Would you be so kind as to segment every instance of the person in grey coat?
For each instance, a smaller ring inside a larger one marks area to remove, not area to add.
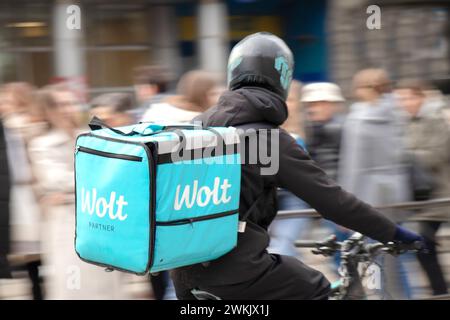
[[[387,205],[411,200],[411,194],[409,190],[409,177],[407,168],[406,151],[403,143],[404,123],[400,110],[396,105],[394,98],[385,87],[389,82],[387,75],[382,70],[372,69],[365,69],[356,74],[354,80],[355,94],[359,101],[350,106],[350,111],[343,128],[338,180],[343,187],[365,201],[373,205]],[[393,218],[398,221],[403,217],[396,214]],[[379,90],[377,95],[371,92]]]
[[[354,94],[359,101],[350,106],[350,111],[343,128],[338,180],[342,187],[364,201],[375,206],[379,206],[399,203],[411,200],[411,194],[409,186],[409,176],[403,139],[404,123],[400,112],[391,93],[390,81],[385,71],[378,69],[366,69],[357,73],[354,77]],[[384,266],[385,270],[387,289],[395,298],[409,298],[409,286],[399,261],[386,257]],[[396,222],[403,221],[406,212],[386,212]]]

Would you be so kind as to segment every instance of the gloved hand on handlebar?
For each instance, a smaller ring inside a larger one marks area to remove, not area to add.
[[[416,242],[420,243],[422,249],[419,251],[427,252],[429,247],[427,242],[425,238],[418,234],[409,230],[398,225],[397,226],[396,231],[394,236],[394,240],[399,241],[406,244],[411,244]]]
[[[426,241],[425,240],[422,236],[411,231],[398,225],[397,226],[396,231],[394,236],[394,240],[402,242],[407,244],[412,243],[417,241],[422,242]]]

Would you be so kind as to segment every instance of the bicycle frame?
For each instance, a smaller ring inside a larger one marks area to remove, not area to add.
[[[358,300],[365,299],[366,295],[358,269],[358,262],[359,264],[358,254],[362,247],[360,242],[362,242],[364,238],[361,234],[355,234],[349,239],[343,242],[341,246],[341,262],[339,270],[340,278],[338,281],[332,288],[330,299],[337,300]]]

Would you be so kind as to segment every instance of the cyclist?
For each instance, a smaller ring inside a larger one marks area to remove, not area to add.
[[[324,173],[286,131],[278,128],[286,119],[288,114],[285,101],[292,77],[293,65],[293,55],[288,47],[280,38],[268,33],[256,33],[245,38],[234,47],[230,55],[228,66],[228,82],[229,90],[222,95],[217,105],[206,111],[195,119],[207,126],[243,126],[257,129],[266,128],[275,128],[279,134],[278,150],[279,166],[278,172],[271,174],[262,174],[262,160],[257,164],[243,163],[242,170],[240,205],[239,211],[242,218],[248,214],[245,232],[239,233],[237,247],[227,254],[207,264],[197,264],[173,270],[172,275],[178,299],[196,299],[193,290],[204,291],[222,299],[327,299],[330,292],[330,284],[322,273],[307,266],[293,257],[267,253],[269,238],[267,229],[277,213],[276,192],[278,186],[287,189],[305,201],[318,211],[323,217],[382,242],[397,240],[407,243],[423,240],[420,236],[396,225],[373,208],[342,189]],[[258,146],[267,145],[273,142],[270,134],[258,134]],[[248,158],[251,147],[246,145],[243,157]]]

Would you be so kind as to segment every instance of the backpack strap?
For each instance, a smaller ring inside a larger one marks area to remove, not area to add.
[[[263,191],[256,199],[247,211],[240,217],[239,222],[238,232],[242,233],[245,232],[247,219],[254,211],[262,201],[264,201],[268,193],[266,187]],[[234,127],[245,130],[250,129],[256,129],[254,130],[263,129],[277,129],[279,126],[266,122],[254,122],[252,123],[247,123],[239,125],[234,126]]]
[[[238,231],[240,233],[244,233],[246,228],[247,219],[254,211],[258,206],[266,197],[267,193],[266,188],[257,198],[246,212],[241,216],[239,220]]]

